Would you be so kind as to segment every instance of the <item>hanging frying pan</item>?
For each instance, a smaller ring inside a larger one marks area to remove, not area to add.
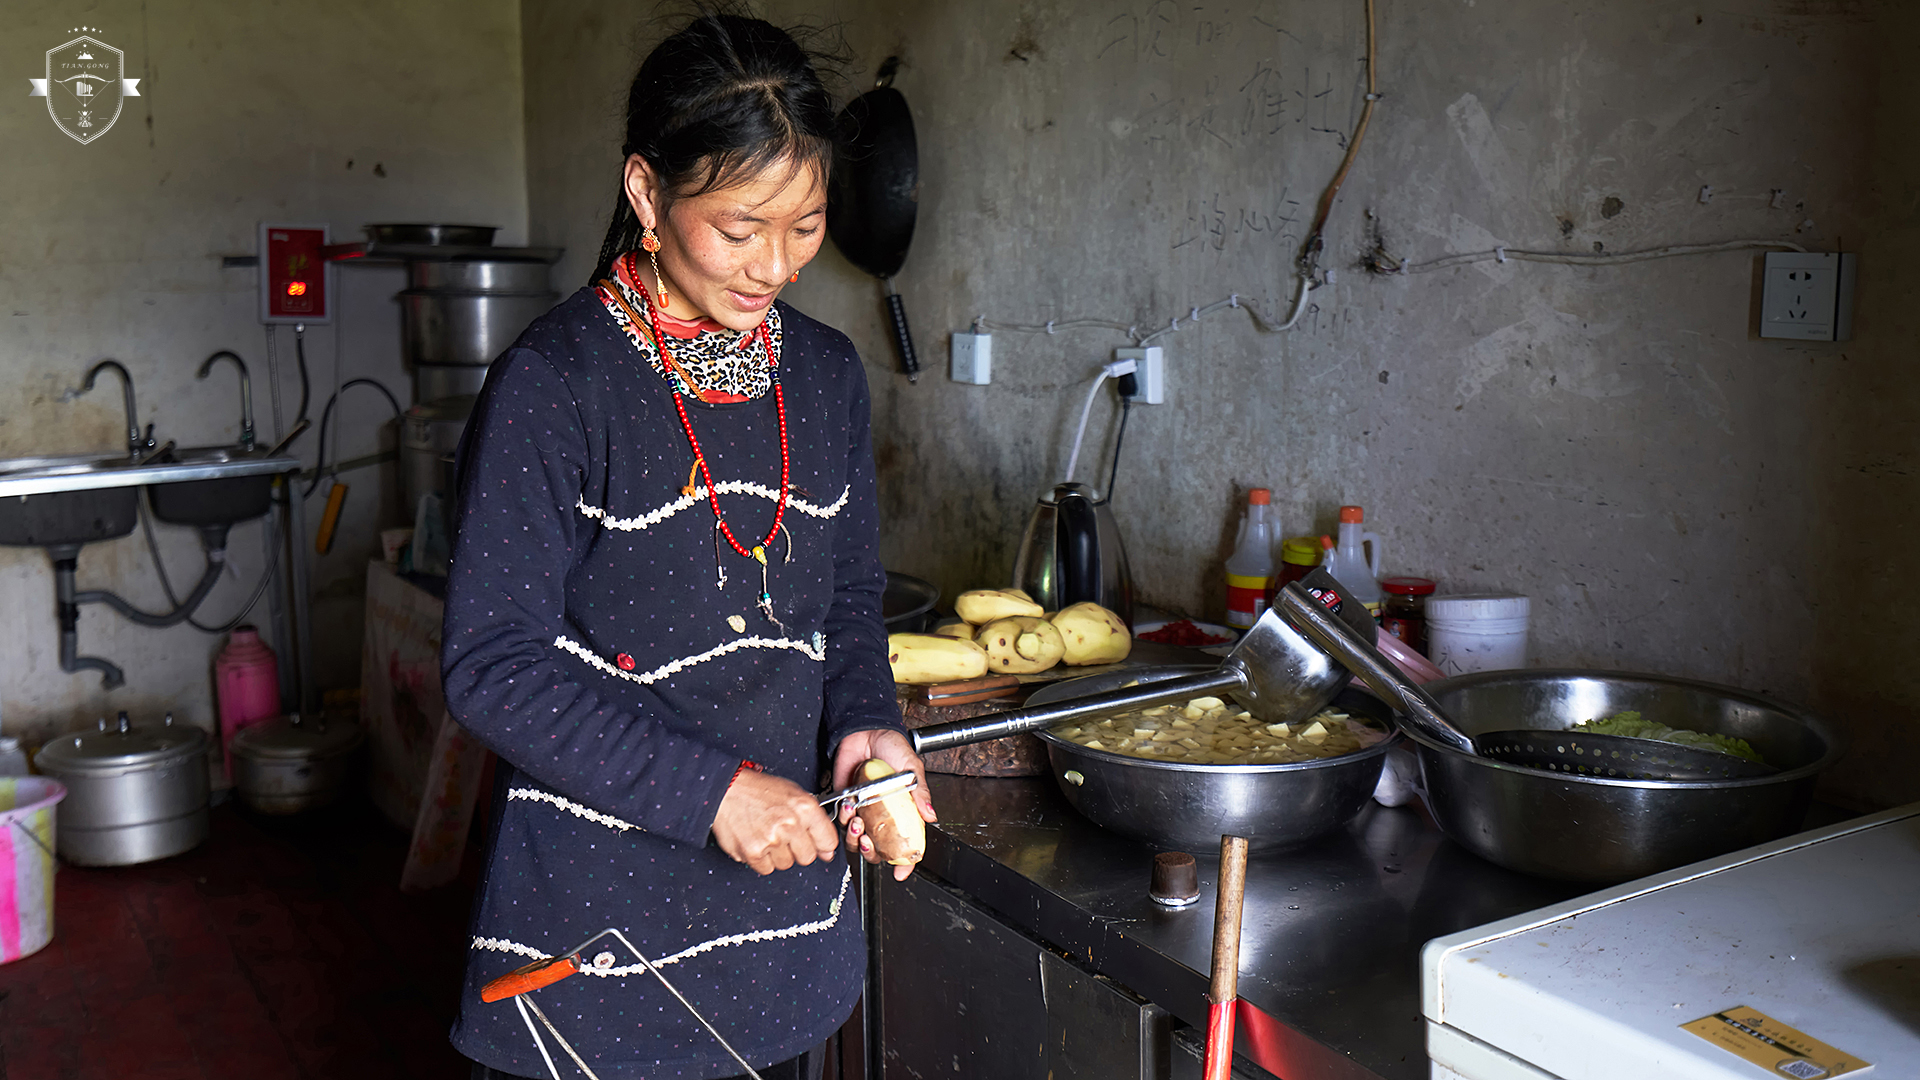
[[[916,382],[919,368],[901,295],[894,290],[891,279],[900,271],[912,238],[916,219],[919,182],[916,139],[912,119],[903,95],[891,86],[900,58],[888,57],[880,67],[875,88],[853,100],[838,116],[838,145],[829,190],[827,225],[830,236],[850,263],[882,280],[900,370]]]

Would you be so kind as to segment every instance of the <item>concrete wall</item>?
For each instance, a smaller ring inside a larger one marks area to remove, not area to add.
[[[1913,95],[1905,83],[1915,19],[1892,3],[1743,0],[1696,10],[1659,0],[1614,3],[1378,0],[1380,109],[1331,220],[1322,266],[1335,272],[1291,333],[1267,333],[1233,310],[1166,334],[1170,404],[1133,411],[1114,497],[1142,593],[1154,604],[1217,619],[1233,518],[1247,486],[1272,486],[1288,534],[1330,531],[1341,502],[1363,503],[1393,572],[1434,576],[1446,590],[1515,589],[1533,597],[1535,662],[1669,672],[1764,690],[1812,704],[1849,729],[1864,750],[1830,778],[1836,797],[1881,804],[1920,796],[1913,772],[1916,694],[1874,667],[1911,649],[1902,531],[1912,517],[1913,392],[1901,374],[1915,288],[1896,243],[1914,228]],[[774,20],[826,17],[845,31],[856,89],[890,52],[907,60],[896,84],[914,106],[923,173],[919,234],[900,278],[929,371],[916,386],[893,374],[876,285],[828,248],[786,297],[855,337],[873,378],[889,564],[955,590],[1006,581],[1032,498],[1061,476],[1087,381],[1125,333],[996,334],[993,386],[964,387],[945,380],[946,335],[978,317],[1021,324],[1089,317],[1154,328],[1235,292],[1271,316],[1287,307],[1294,253],[1361,107],[1365,34],[1362,3],[1255,2],[780,2],[764,5]],[[573,251],[559,278],[575,284],[591,265],[614,189],[620,98],[653,29],[604,4],[529,4],[524,11],[531,236]],[[1856,339],[1832,346],[1760,341],[1752,331],[1756,255],[1736,252],[1601,268],[1492,262],[1412,276],[1369,275],[1361,264],[1371,250],[1417,262],[1499,246],[1567,253],[1616,252],[1745,238],[1863,251]],[[1116,408],[1096,405],[1088,453],[1110,451]]]
[[[525,241],[525,192],[518,7],[512,0],[276,5],[109,1],[83,5],[1,4],[0,66],[16,80],[0,114],[0,355],[10,396],[0,408],[0,456],[110,450],[125,443],[117,383],[76,399],[67,393],[96,359],[116,356],[133,372],[143,421],[185,446],[232,442],[239,432],[238,389],[229,367],[198,383],[193,370],[214,349],[233,348],[252,366],[256,415],[263,433],[273,431],[265,337],[256,317],[255,271],[221,268],[221,255],[252,253],[258,221],[328,223],[336,239],[359,239],[362,224],[378,221],[473,221],[504,226],[501,243]],[[0,607],[10,613],[0,631],[0,725],[7,733],[41,737],[122,708],[161,710],[205,724],[213,716],[209,661],[221,641],[186,628],[142,630],[95,606],[81,615],[80,648],[126,667],[127,687],[103,693],[97,677],[59,671],[50,566],[40,550],[0,549]],[[399,514],[391,466],[344,476],[353,488],[333,552],[313,568],[321,683],[357,687],[361,580],[379,528]],[[337,379],[374,376],[410,401],[398,353],[398,270],[360,266],[339,271],[340,319],[307,333],[315,419]],[[55,129],[41,99],[27,97],[19,80],[44,74],[42,53],[71,39],[81,23],[127,54],[128,76],[143,80],[112,131],[83,147]],[[165,606],[139,533],[83,552],[81,586],[113,588],[152,609]],[[245,601],[264,565],[257,524],[233,532],[233,571],[204,606],[205,619],[224,619]],[[359,389],[347,395],[340,438],[348,458],[393,443],[390,409],[377,395]],[[179,588],[198,573],[198,548],[190,530],[161,527],[162,552]],[[299,396],[290,331],[279,332],[282,400],[289,425]],[[309,525],[317,523],[327,485],[309,503]],[[310,434],[299,446],[311,462],[318,447]]]

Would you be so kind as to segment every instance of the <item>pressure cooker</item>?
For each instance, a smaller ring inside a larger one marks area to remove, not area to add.
[[[117,866],[146,862],[186,852],[206,839],[209,828],[208,735],[199,728],[177,723],[169,712],[160,724],[134,726],[124,710],[113,725],[102,718],[96,731],[64,736],[45,744],[34,759],[39,771],[60,781],[69,792],[57,818],[56,844],[60,857],[80,866]]]

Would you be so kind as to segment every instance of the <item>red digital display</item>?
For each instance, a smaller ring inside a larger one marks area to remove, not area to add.
[[[322,226],[269,225],[261,227],[260,270],[262,285],[262,320],[269,323],[323,323],[329,321],[326,266],[321,252],[327,241],[327,229]]]

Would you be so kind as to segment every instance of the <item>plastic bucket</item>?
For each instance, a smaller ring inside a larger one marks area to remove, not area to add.
[[[55,806],[66,796],[66,788],[56,781],[41,777],[0,777],[0,964],[32,954],[50,943],[53,927],[55,859]]]

